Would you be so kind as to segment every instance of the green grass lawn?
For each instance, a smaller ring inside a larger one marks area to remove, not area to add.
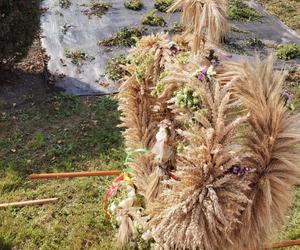
[[[16,107],[10,111],[0,114],[0,203],[50,197],[58,197],[60,201],[54,204],[35,207],[28,207],[0,210],[0,249],[111,249],[114,233],[112,228],[99,207],[102,202],[103,195],[112,179],[108,177],[81,178],[66,180],[54,180],[32,181],[27,179],[28,174],[35,172],[41,172],[114,169],[122,168],[124,153],[121,132],[117,126],[119,122],[119,115],[116,101],[109,98],[83,98],[60,95],[52,96],[42,102],[31,106],[31,100],[21,107]]]
[[[258,0],[270,13],[276,16],[280,19],[286,24],[299,33],[300,31],[300,0]]]

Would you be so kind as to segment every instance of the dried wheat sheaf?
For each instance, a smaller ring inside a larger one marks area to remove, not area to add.
[[[181,132],[185,139],[186,145],[184,152],[178,156],[175,175],[180,176],[180,181],[168,181],[166,188],[160,197],[148,206],[152,218],[149,225],[152,229],[155,240],[164,249],[257,249],[271,240],[284,223],[286,213],[291,204],[293,196],[292,186],[299,181],[299,152],[300,126],[299,115],[289,115],[281,98],[281,89],[284,78],[283,72],[275,72],[273,68],[273,60],[271,57],[264,61],[236,63],[225,62],[226,68],[234,71],[225,73],[233,77],[222,88],[217,81],[213,83],[213,92],[207,87],[202,91],[204,106],[208,111],[205,116],[201,113],[194,116],[194,124]],[[247,112],[249,116],[238,117],[227,124],[225,116],[226,112],[233,114]],[[235,106],[229,101],[236,98],[241,102],[241,110],[229,110]],[[231,131],[238,131],[239,140],[235,141]],[[246,122],[239,130],[240,122]]]
[[[227,0],[176,0],[173,5],[169,8],[168,12],[173,12],[177,10],[182,10],[182,16],[181,18],[183,23],[187,28],[187,32],[191,32],[193,35],[192,51],[196,53],[200,51],[204,45],[203,41],[218,45],[224,38],[228,30],[228,25],[226,17],[227,5]]]
[[[132,52],[133,58],[130,64],[126,67],[130,75],[122,85],[119,96],[126,145],[127,149],[148,148],[149,152],[139,154],[128,162],[133,171],[133,176],[138,192],[145,197],[145,206],[150,219],[147,225],[159,247],[165,249],[255,249],[267,242],[282,226],[288,209],[291,205],[293,195],[292,186],[299,181],[299,157],[297,153],[300,140],[300,116],[288,114],[281,97],[281,89],[285,73],[274,71],[272,57],[263,61],[234,63],[227,61],[215,66],[211,76],[199,79],[195,73],[201,69],[210,67],[211,63],[208,59],[208,50],[204,48],[201,54],[195,55],[187,53],[188,60],[184,63],[170,47],[170,43],[166,35],[160,34],[143,38]],[[179,105],[176,99],[184,89],[188,89],[198,101],[192,108]],[[170,178],[169,171],[179,178]],[[190,49],[186,46],[179,54]],[[152,90],[160,90],[154,94]]]
[[[236,239],[235,244],[239,249],[260,247],[262,243],[270,241],[278,231],[283,226],[288,209],[291,205],[293,200],[293,185],[299,183],[300,179],[299,163],[300,163],[299,147],[300,137],[300,118],[299,114],[293,115],[288,114],[281,97],[282,87],[285,77],[284,72],[274,71],[273,66],[274,58],[270,57],[263,61],[258,60],[254,63],[243,62],[238,65],[234,63],[232,66],[238,68],[236,76],[234,80],[236,94],[241,100],[246,108],[250,113],[249,121],[250,131],[245,136],[245,152],[246,156],[242,159],[243,165],[256,170],[251,180],[251,191],[247,196],[252,202],[247,205],[245,210],[240,219],[241,224],[234,235]]]
[[[170,52],[168,48],[167,34],[159,34],[142,38],[139,42],[136,48],[131,51],[132,61],[126,68],[130,75],[121,86],[119,96],[119,108],[122,113],[121,120],[123,121],[121,126],[126,128],[124,134],[127,151],[142,148],[151,149],[155,143],[155,137],[159,123],[162,119],[163,113],[160,114],[153,111],[155,100],[151,95],[151,91],[159,77],[165,60],[168,60]],[[149,176],[155,171],[155,158],[152,152],[147,153],[140,153],[128,163],[133,170],[133,177],[140,193],[146,196],[146,190],[149,185]]]

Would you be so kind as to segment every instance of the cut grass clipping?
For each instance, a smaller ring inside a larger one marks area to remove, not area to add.
[[[156,9],[162,12],[166,12],[170,6],[174,3],[174,0],[155,0],[155,1],[154,5]]]
[[[119,56],[114,57],[107,61],[105,68],[105,72],[109,78],[110,79],[114,81],[117,81],[121,79],[125,76],[127,72],[121,67],[121,65],[125,65],[130,62],[129,61],[124,54],[117,55]]]
[[[229,3],[228,13],[227,14],[229,18],[233,20],[246,21],[260,21],[262,16],[261,15],[260,13],[255,10],[256,9],[251,8],[241,0],[230,0]]]
[[[256,38],[250,38],[246,40],[246,45],[251,48],[257,49],[261,49],[265,47],[265,44],[260,39]]]
[[[168,29],[167,28],[166,32],[169,32],[173,34],[181,34],[185,29],[185,27],[181,24],[178,22],[174,22],[172,26]]]
[[[145,32],[145,29],[136,27],[132,28],[125,27],[120,30],[120,31],[116,33],[116,35],[110,38],[106,39],[103,40],[99,42],[99,45],[108,46],[123,46],[130,47],[136,44],[137,40],[140,39]]]
[[[280,59],[285,60],[289,60],[294,59],[298,57],[300,57],[300,46],[296,44],[288,44],[284,45],[280,45],[277,50],[277,57]]]
[[[94,1],[93,1],[89,4],[91,5],[85,4],[80,5],[87,8],[81,12],[88,16],[89,19],[93,17],[91,16],[96,16],[100,18],[112,7],[112,4],[108,3],[98,3]]]
[[[165,20],[161,16],[157,15],[157,11],[155,10],[153,10],[147,13],[147,14],[143,16],[142,23],[143,25],[158,26],[165,26],[166,24]]]
[[[71,59],[72,64],[79,66],[85,63],[85,62],[94,60],[95,58],[90,56],[84,52],[80,50],[76,50],[72,51],[70,49],[66,48],[65,47],[64,54],[67,57],[65,58]]]
[[[62,8],[66,9],[70,7],[72,3],[71,2],[70,0],[59,0],[59,6]]]
[[[137,11],[142,9],[143,7],[143,2],[142,4],[141,0],[127,0],[124,2],[124,6],[129,9]]]
[[[224,49],[230,53],[242,55],[247,55],[245,48],[240,44],[239,44],[234,41],[229,39],[230,40],[225,40]]]

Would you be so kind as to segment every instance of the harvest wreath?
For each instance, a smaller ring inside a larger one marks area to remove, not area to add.
[[[293,186],[300,182],[299,162],[300,124],[300,114],[289,113],[290,103],[290,96],[281,89],[285,78],[285,71],[275,71],[273,56],[263,60],[235,62],[219,48],[227,30],[226,12],[227,4],[225,0],[176,0],[168,11],[182,10],[182,22],[187,28],[183,34],[171,37],[162,33],[141,38],[134,49],[128,54],[128,63],[124,68],[128,73],[121,86],[119,96],[119,104],[126,146],[128,155],[125,161],[127,168],[114,182],[105,195],[102,207],[118,231],[117,238],[119,245],[123,248],[136,249],[201,249],[205,250],[226,249],[266,249],[300,245],[299,240],[269,244],[285,222],[286,215],[293,200]],[[89,176],[120,175],[120,170],[106,171],[41,174],[31,174],[30,179],[63,178]],[[37,204],[56,200],[55,199],[4,204],[3,207],[14,205]]]
[[[129,72],[120,89],[119,102],[126,146],[129,151],[137,151],[127,161],[128,168],[122,176],[117,178],[107,194],[104,209],[108,206],[108,211],[113,223],[118,229],[118,241],[121,246],[138,249],[258,249],[269,243],[274,235],[282,226],[288,209],[292,205],[293,195],[292,187],[299,182],[299,159],[300,125],[299,114],[293,115],[288,112],[282,90],[285,74],[274,70],[272,55],[264,60],[234,62],[217,47],[226,33],[226,2],[222,0],[177,0],[169,10],[182,9],[182,21],[188,28],[183,35],[174,35],[171,40],[167,34],[160,34],[143,37],[131,51],[128,57],[129,64],[124,68]]]

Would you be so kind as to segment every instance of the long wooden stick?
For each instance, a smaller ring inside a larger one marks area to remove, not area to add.
[[[285,241],[280,242],[276,243],[273,243],[271,247],[271,249],[283,248],[287,247],[298,246],[300,245],[300,240],[287,240]],[[267,249],[269,248],[264,248]]]
[[[282,248],[297,246],[300,246],[300,240],[287,240],[279,242],[278,242],[268,245],[266,245],[261,248],[258,249],[262,250],[266,250]],[[250,249],[253,250],[255,249]]]
[[[106,171],[96,171],[90,172],[86,171],[82,172],[77,172],[59,173],[50,173],[36,174],[32,174],[28,177],[31,179],[48,179],[67,178],[82,177],[101,176],[116,176],[121,174],[123,172],[119,170],[108,170]]]
[[[19,207],[29,205],[34,205],[45,204],[55,202],[59,199],[57,198],[48,198],[46,199],[32,200],[17,202],[8,203],[0,204],[0,208],[4,208],[12,206],[15,207]]]

